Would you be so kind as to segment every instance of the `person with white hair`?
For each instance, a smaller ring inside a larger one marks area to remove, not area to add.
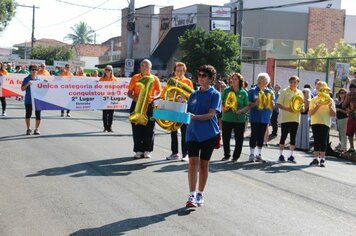
[[[260,73],[257,77],[257,86],[250,89],[248,94],[250,105],[250,118],[249,118],[251,125],[251,135],[249,143],[250,150],[249,161],[252,162],[266,162],[262,157],[261,153],[263,145],[264,137],[265,132],[270,121],[271,116],[274,105],[275,96],[273,90],[266,86],[270,83],[270,76],[266,73]],[[254,152],[257,145],[257,153]]]
[[[134,112],[136,105],[141,103],[137,103],[141,89],[143,88],[150,87],[150,89],[147,93],[147,100],[143,101],[148,103],[147,107],[147,111],[145,115],[148,117],[148,121],[146,125],[132,123],[132,128],[134,145],[135,159],[144,158],[150,158],[153,150],[154,140],[154,135],[155,121],[150,119],[153,114],[153,100],[159,98],[162,91],[162,89],[159,78],[152,74],[151,73],[152,63],[148,59],[144,59],[140,64],[140,73],[134,75],[131,79],[128,88],[128,96],[133,100],[130,109],[130,113]],[[153,77],[152,86],[148,86],[140,84],[139,83],[140,80],[146,77]],[[142,106],[147,104],[141,104]]]

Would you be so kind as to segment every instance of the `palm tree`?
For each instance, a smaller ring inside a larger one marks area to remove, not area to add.
[[[89,43],[93,43],[94,39],[94,35],[95,31],[89,26],[88,27],[87,23],[81,21],[79,24],[75,24],[73,28],[72,26],[71,29],[74,33],[69,34],[68,33],[64,39],[69,39],[73,41],[73,44],[80,44]]]

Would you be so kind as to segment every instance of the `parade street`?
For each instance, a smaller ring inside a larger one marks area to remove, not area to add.
[[[102,111],[71,111],[72,117],[60,117],[60,111],[42,111],[41,135],[25,135],[26,129],[24,118],[25,112],[23,102],[8,97],[7,117],[0,117],[0,236],[52,236],[71,235],[75,236],[98,235],[324,235],[356,235],[356,165],[352,162],[331,157],[326,159],[326,168],[308,166],[313,157],[300,151],[295,154],[297,164],[276,162],[280,153],[275,145],[262,149],[262,154],[268,163],[248,163],[248,138],[245,139],[243,153],[237,163],[220,161],[224,154],[222,148],[214,151],[210,164],[209,179],[205,192],[205,205],[192,211],[184,208],[188,196],[187,163],[179,161],[167,161],[166,157],[171,154],[170,147],[170,135],[156,125],[156,136],[154,150],[150,159],[134,159],[131,125],[128,121],[128,113],[115,112],[113,126],[114,133],[103,133]],[[245,135],[249,136],[249,129]]]

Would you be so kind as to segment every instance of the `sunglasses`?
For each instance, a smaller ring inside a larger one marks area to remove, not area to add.
[[[207,76],[207,74],[203,73],[198,73],[198,77],[206,78]]]
[[[111,72],[113,70],[109,69],[105,69],[105,71],[107,71]]]
[[[31,71],[38,71],[38,69],[31,69]]]
[[[346,92],[339,92],[339,94],[346,94]]]

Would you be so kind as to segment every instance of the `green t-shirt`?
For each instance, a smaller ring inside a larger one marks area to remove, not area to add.
[[[237,91],[234,91],[232,87],[228,87],[226,88],[225,88],[221,95],[223,105],[225,108],[225,103],[228,95],[231,91],[235,92],[235,93],[237,100],[237,110],[241,109],[249,105],[248,95],[246,91],[247,90],[241,89]],[[222,113],[222,121],[233,122],[240,123],[244,123],[246,120],[246,113],[241,113],[243,114],[238,115],[231,110],[233,109],[229,109]]]

